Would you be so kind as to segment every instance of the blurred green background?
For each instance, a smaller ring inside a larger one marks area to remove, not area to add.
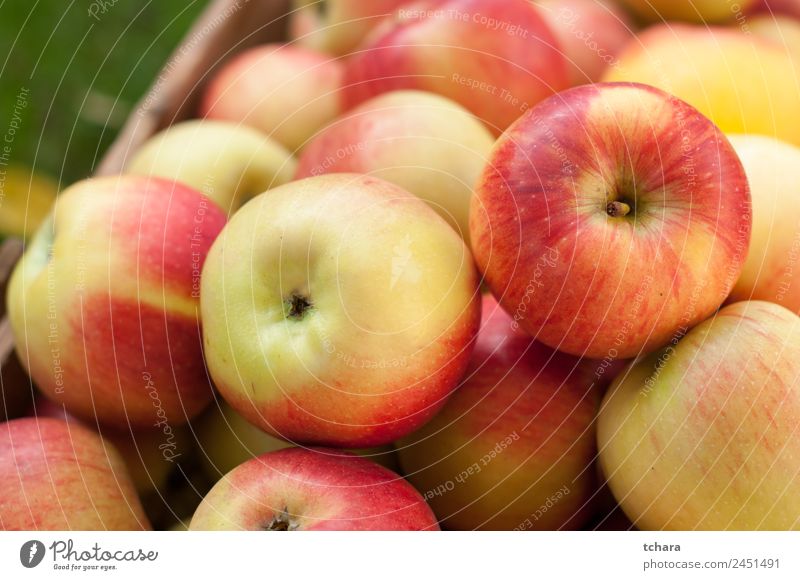
[[[8,147],[6,151],[7,163],[25,166],[55,179],[63,187],[90,174],[139,98],[144,94],[173,49],[205,6],[206,0],[165,1],[103,0],[0,0],[0,137]]]

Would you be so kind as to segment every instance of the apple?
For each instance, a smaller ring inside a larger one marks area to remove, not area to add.
[[[462,105],[487,124],[498,135],[528,108],[544,98],[568,86],[569,80],[566,62],[554,34],[535,6],[527,0],[426,0],[399,8],[394,20],[382,24],[346,62],[342,95],[346,107],[351,108],[379,94],[400,89],[419,89],[446,96]]]
[[[296,161],[284,147],[252,128],[227,122],[206,119],[184,121],[171,126],[152,137],[137,150],[124,169],[127,174],[162,177],[183,183],[201,192],[215,202],[225,212],[232,213],[248,199],[271,188],[291,181],[296,168]]]
[[[470,227],[474,257],[494,295],[522,328],[549,346],[574,355],[600,359],[628,358],[654,350],[710,315],[728,295],[741,271],[749,244],[751,212],[747,178],[738,157],[722,133],[692,106],[658,89],[630,83],[585,85],[558,94],[529,111],[498,140],[473,197]]]
[[[239,465],[259,455],[293,446],[291,443],[268,434],[246,420],[223,400],[220,400],[203,414],[197,422],[195,431],[203,469],[208,478],[215,482],[221,477]],[[389,469],[396,470],[397,464],[393,447],[385,446],[353,451],[357,454],[363,456]]]
[[[783,47],[795,60],[796,65],[800,67],[800,20],[786,16],[773,16],[764,14],[751,17],[747,22],[748,30],[753,34],[757,36],[769,39]],[[797,8],[800,9],[800,3]]]
[[[323,130],[307,146],[300,157],[296,177],[301,178],[330,173],[349,172],[370,174],[400,186],[424,200],[464,237],[468,237],[469,209],[472,189],[494,143],[494,138],[484,125],[459,105],[443,97],[419,91],[396,91],[373,98],[346,114]]]
[[[784,47],[770,40],[731,29],[671,24],[653,27],[641,33],[620,56],[618,65],[607,70],[602,80],[640,82],[658,87],[693,105],[726,133],[762,134],[800,145],[800,85],[797,74],[797,66]]]
[[[515,329],[512,318],[501,309],[494,298],[486,294],[483,299],[483,319],[469,369],[462,383],[440,413],[420,430],[396,444],[402,471],[430,504],[444,528],[460,530],[485,529],[503,530],[526,529],[579,529],[591,514],[588,506],[597,486],[593,464],[596,453],[594,422],[601,394],[589,369],[579,359],[555,352]]]
[[[290,37],[300,44],[332,55],[345,55],[355,50],[362,39],[379,24],[392,15],[401,5],[408,4],[409,0],[335,0],[294,0],[290,23]]]
[[[733,303],[662,350],[634,362],[616,381],[605,397],[598,421],[599,458],[613,493],[632,522],[643,530],[783,530],[800,528],[800,438],[796,435],[800,418],[800,317],[781,306],[766,302],[753,301]]]
[[[14,269],[8,292],[8,312],[19,357],[42,393],[78,418],[112,427],[159,428],[179,425],[200,412],[213,397],[203,362],[199,325],[199,279],[205,255],[225,222],[225,215],[203,195],[180,184],[156,178],[115,176],[84,180],[68,188],[59,197],[50,220],[43,225]]]
[[[616,5],[607,0],[537,0],[535,3],[552,28],[565,55],[569,69],[570,84],[574,86],[599,81],[606,69],[617,64],[619,55],[634,36],[634,27],[626,13]]]
[[[201,304],[206,361],[212,378],[225,400],[250,422],[270,434],[295,442],[354,448],[385,445],[418,428],[439,410],[465,370],[480,320],[478,279],[470,253],[457,233],[419,198],[381,179],[357,174],[329,174],[292,182],[253,199],[235,214],[211,249],[202,276]]]
[[[191,520],[190,530],[304,531],[309,530],[438,530],[436,518],[418,492],[398,475],[365,459],[344,452],[317,448],[290,448],[261,455],[237,467],[216,484],[203,500]]]
[[[242,123],[258,129],[293,153],[320,129],[337,117],[341,109],[339,92],[342,79],[342,65],[338,60],[320,52],[294,45],[269,44],[254,47],[236,55],[214,74],[204,92],[199,114],[207,118]]]
[[[121,458],[115,449],[96,434],[79,425],[49,418],[21,418],[0,424],[0,472],[4,473],[0,481],[0,527],[4,530],[70,531],[87,530],[142,530],[150,527]]]
[[[744,18],[745,11],[756,4],[757,0],[738,0],[731,2],[724,0],[621,0],[623,4],[633,11],[640,18],[653,22],[679,20],[702,23],[711,22],[721,22]]]

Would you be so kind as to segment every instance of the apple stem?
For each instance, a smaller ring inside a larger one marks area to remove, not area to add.
[[[631,207],[627,203],[619,201],[612,201],[607,204],[606,209],[607,214],[612,217],[622,217],[627,215],[631,212]]]

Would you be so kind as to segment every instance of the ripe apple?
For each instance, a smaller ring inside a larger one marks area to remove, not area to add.
[[[591,514],[588,505],[597,485],[593,464],[596,453],[594,422],[601,394],[589,369],[579,359],[553,351],[515,329],[512,318],[501,309],[494,298],[486,294],[483,299],[483,321],[469,368],[464,380],[440,413],[420,430],[396,444],[403,472],[430,504],[444,528],[461,530],[484,529],[506,530],[521,529],[579,529]]]
[[[30,530],[45,531],[68,530],[138,530],[150,528],[123,462],[116,450],[98,435],[79,425],[49,418],[21,418],[0,424],[0,472],[4,473],[0,481],[0,528],[7,530]]]
[[[750,198],[744,170],[724,134],[690,105],[656,88],[628,83],[585,85],[560,93],[525,114],[497,143],[472,200],[471,239],[476,261],[493,293],[520,326],[547,345],[575,355],[601,359],[628,358],[663,346],[675,332],[682,332],[709,316],[725,299],[738,278],[747,252],[750,230]]]
[[[679,20],[701,23],[730,21],[744,17],[744,11],[756,4],[757,0],[739,0],[732,2],[721,0],[622,0],[622,3],[632,10],[639,17],[652,22]]]
[[[768,39],[730,29],[671,24],[652,27],[639,35],[637,42],[632,42],[620,57],[618,65],[607,70],[603,80],[640,82],[658,87],[693,105],[726,133],[764,134],[800,145],[800,83],[797,76],[797,66],[784,47]]]
[[[634,36],[634,27],[626,13],[616,5],[607,0],[537,0],[535,3],[551,27],[557,38],[566,58],[570,77],[570,84],[575,86],[598,81],[606,69],[617,64],[619,55],[625,46]]]
[[[171,126],[151,138],[135,153],[126,167],[126,173],[131,174],[162,177],[183,183],[199,191],[217,203],[223,211],[231,213],[250,198],[271,188],[291,181],[296,168],[296,162],[290,153],[281,145],[252,128],[242,125],[205,119],[185,121]]]
[[[535,6],[526,0],[426,0],[400,8],[393,20],[385,22],[347,61],[342,92],[347,109],[382,93],[400,89],[417,89],[437,93],[458,102],[487,124],[498,135],[528,108],[544,98],[568,86],[567,66],[555,36]]]
[[[60,195],[51,219],[43,225],[14,270],[8,292],[8,310],[19,357],[43,394],[77,417],[109,426],[152,427],[163,424],[177,426],[200,412],[211,399],[213,392],[204,368],[198,316],[200,273],[208,248],[225,223],[225,215],[203,195],[180,184],[156,178],[125,176],[90,179],[74,184]]]
[[[209,479],[214,482],[239,465],[259,455],[293,446],[291,443],[268,434],[246,420],[223,400],[219,400],[217,405],[212,405],[197,421],[195,430],[203,470]],[[352,451],[393,471],[398,468],[393,446],[384,446]]]
[[[742,272],[728,300],[734,302],[749,299],[771,301],[782,305],[800,315],[800,148],[768,137],[756,136],[733,135],[729,138],[745,169],[751,189],[753,212],[752,236],[749,253]]]
[[[439,410],[465,370],[480,317],[478,278],[469,252],[460,237],[420,199],[392,184],[373,177],[351,174],[330,174],[292,182],[253,199],[235,215],[211,249],[203,272],[201,298],[206,360],[213,380],[226,401],[249,421],[268,433],[291,441],[355,448],[387,444],[419,427]]]
[[[298,149],[321,128],[338,116],[341,110],[339,93],[342,75],[342,64],[334,58],[322,53],[295,45],[268,44],[249,49],[235,56],[213,76],[204,92],[199,114],[204,117],[251,125],[293,152]]]
[[[335,0],[294,0],[290,23],[290,36],[299,44],[334,55],[345,55],[352,52],[369,32],[394,13],[397,8],[404,4],[408,4],[409,0]]]
[[[485,126],[459,105],[443,97],[419,91],[396,91],[373,98],[346,114],[323,130],[308,144],[300,158],[296,177],[300,178],[329,173],[347,172],[366,173],[395,183],[424,200],[464,237],[468,237],[469,206],[473,187],[495,140]]]
[[[418,492],[399,476],[384,468],[364,459],[345,452],[315,448],[290,448],[261,455],[237,467],[216,484],[203,500],[192,518],[190,530],[304,531],[309,530],[438,530],[436,518]]]
[[[605,397],[598,421],[599,458],[614,495],[630,519],[641,529],[706,530],[800,529],[800,439],[797,434],[800,417],[800,317],[773,303],[753,301],[727,305],[716,315],[660,351],[636,361],[619,376]]]

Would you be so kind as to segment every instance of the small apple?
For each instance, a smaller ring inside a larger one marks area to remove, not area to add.
[[[620,375],[606,395],[598,419],[599,459],[614,495],[632,522],[643,530],[777,530],[800,529],[800,439],[796,434],[800,421],[800,318],[788,310],[770,302],[741,302],[724,307],[718,313],[660,351],[636,361]]]
[[[42,393],[78,418],[112,427],[153,428],[166,424],[177,426],[200,412],[212,398],[212,390],[204,368],[199,326],[200,274],[207,250],[225,223],[225,214],[199,193],[180,184],[156,178],[117,176],[84,180],[68,188],[59,197],[50,220],[43,225],[14,269],[8,292],[8,310],[18,355]]]
[[[284,146],[292,153],[301,148],[316,132],[338,116],[341,110],[339,90],[341,86],[342,64],[334,58],[320,52],[294,45],[268,44],[249,49],[235,56],[213,76],[204,92],[199,114],[203,117],[240,123],[254,127]]]
[[[298,44],[335,55],[345,55],[351,53],[371,30],[392,15],[401,5],[408,4],[410,0],[312,0],[293,0],[294,10],[291,14],[290,25],[290,35]]]
[[[226,475],[205,497],[192,518],[190,530],[302,531],[307,530],[438,530],[436,518],[418,492],[398,475],[365,459],[344,452],[317,448],[291,448],[264,454],[241,465]]]
[[[558,94],[529,111],[498,140],[476,190],[471,209],[471,241],[475,258],[491,290],[518,325],[548,346],[574,355],[600,359],[628,358],[652,351],[710,315],[724,301],[739,276],[748,250],[751,214],[750,199],[745,171],[724,135],[692,106],[656,88],[628,83],[584,85]]]
[[[416,89],[437,93],[456,101],[477,116],[495,133],[499,134],[531,106],[569,85],[566,61],[552,31],[535,6],[527,0],[426,0],[401,7],[393,20],[384,22],[347,61],[342,91],[345,107],[353,107],[379,94],[399,89]]]
[[[201,302],[205,351],[209,371],[222,396],[238,413],[266,432],[289,441],[355,448],[385,445],[421,426],[439,410],[465,370],[480,319],[478,279],[469,251],[457,233],[419,198],[388,182],[366,175],[330,174],[292,182],[253,199],[235,214],[211,249],[202,276]]]
[[[752,237],[749,253],[742,272],[728,299],[730,303],[749,299],[776,302],[800,315],[800,148],[771,138],[754,135],[733,135],[729,138],[745,169],[751,189],[753,212]]]
[[[87,530],[145,530],[150,528],[123,461],[116,450],[98,435],[79,425],[49,418],[21,418],[0,424],[0,472],[4,473],[0,481],[0,527],[4,530],[70,531]]]
[[[536,0],[536,4],[556,35],[567,61],[572,86],[599,81],[606,69],[618,63],[618,57],[622,50],[633,38],[635,28],[624,11],[608,0]]]
[[[620,56],[618,65],[607,70],[602,80],[640,82],[660,88],[689,103],[710,119],[724,132],[768,135],[800,146],[800,84],[797,73],[798,67],[784,47],[769,39],[727,28],[683,25],[670,23],[651,27],[639,35]]]
[[[395,183],[424,200],[464,237],[468,237],[469,206],[473,187],[495,140],[484,125],[459,105],[443,97],[419,91],[396,91],[375,97],[349,112],[320,132],[305,148],[299,161],[296,178],[339,172],[366,173]]]
[[[291,181],[297,164],[285,148],[254,129],[243,125],[205,119],[185,121],[171,126],[149,139],[132,157],[125,170],[128,174],[162,177],[183,183],[201,192],[214,201],[225,212],[232,213],[248,199],[269,189]]]
[[[579,529],[591,514],[590,503],[597,486],[593,464],[596,453],[594,422],[602,393],[593,366],[573,357],[553,351],[516,329],[512,318],[501,309],[493,297],[485,295],[483,299],[483,320],[469,368],[462,383],[439,414],[421,429],[396,444],[403,473],[428,501],[445,529],[541,530]]]

